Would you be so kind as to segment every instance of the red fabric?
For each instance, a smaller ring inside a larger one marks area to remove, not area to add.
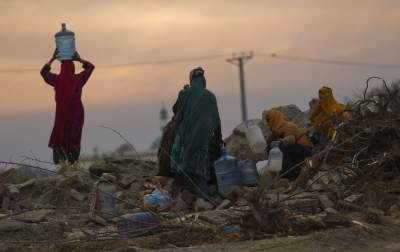
[[[83,66],[85,70],[79,74],[75,74],[75,69],[73,61],[62,61],[61,66],[61,70],[59,75],[51,74],[49,66],[43,68],[41,72],[44,79],[47,83],[53,86],[55,91],[56,111],[55,120],[49,143],[49,147],[54,148],[62,148],[65,150],[70,150],[74,148],[80,148],[81,138],[84,121],[84,108],[81,100],[82,88],[90,76],[95,66],[86,61]]]

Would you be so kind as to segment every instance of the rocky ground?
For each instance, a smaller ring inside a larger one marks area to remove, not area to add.
[[[58,172],[49,171],[44,173],[39,161],[35,165],[18,165],[0,174],[0,233],[1,251],[146,251],[150,250],[171,251],[387,251],[400,251],[400,178],[398,165],[400,161],[399,134],[400,124],[399,111],[387,110],[376,112],[360,110],[365,107],[360,103],[358,108],[360,113],[355,115],[351,121],[337,129],[337,136],[331,143],[316,150],[314,154],[304,165],[303,172],[294,184],[278,177],[267,187],[239,187],[224,199],[217,192],[216,187],[211,186],[209,204],[196,204],[194,195],[186,191],[176,199],[150,203],[149,196],[157,190],[167,198],[173,194],[172,179],[157,176],[157,162],[127,157],[100,159],[87,169],[80,167],[64,167]],[[238,126],[226,142],[231,154],[253,156],[244,140],[243,126]],[[105,216],[104,196],[114,202],[116,211]],[[152,221],[133,219],[127,214],[149,212]],[[21,166],[31,170],[41,170],[40,177],[20,172]],[[103,192],[99,183],[111,185],[116,191]],[[303,120],[303,112],[294,114],[293,120]],[[268,128],[259,120],[264,133],[268,135]]]

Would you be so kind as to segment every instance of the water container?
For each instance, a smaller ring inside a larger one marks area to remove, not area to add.
[[[279,142],[272,142],[271,146],[271,150],[269,152],[269,157],[268,155],[269,161],[269,165],[268,170],[277,174],[281,171],[282,168],[283,154],[279,148]]]
[[[256,162],[253,160],[244,157],[240,157],[238,161],[238,167],[240,171],[241,175],[242,185],[250,186],[257,185],[258,183],[258,175],[257,171]]]
[[[246,122],[246,130],[245,132],[247,140],[252,151],[256,154],[260,154],[265,152],[266,146],[266,142],[263,134],[262,131],[255,122],[254,120],[250,120]]]
[[[256,164],[257,166],[257,171],[259,172],[260,176],[260,185],[264,187],[269,186],[277,175],[279,175],[280,172],[282,168],[283,154],[280,150],[279,147],[279,142],[272,142],[268,160],[261,161]]]
[[[122,232],[138,231],[144,229],[150,228],[153,227],[159,223],[159,221],[157,217],[151,213],[149,212],[137,212],[139,213],[128,214],[122,215],[120,221],[118,221],[118,230]]]
[[[237,165],[237,159],[227,154],[225,149],[221,152],[223,153],[220,159],[217,160],[214,165],[215,167],[215,172],[217,179],[218,186],[218,190],[222,195],[227,196],[237,187],[241,185],[241,175]]]
[[[97,187],[98,199],[96,208],[98,213],[104,218],[107,219],[111,219],[115,217],[117,213],[116,208],[116,203],[115,199],[116,195],[116,186],[113,184],[108,183],[103,181],[100,181]]]
[[[73,32],[66,29],[66,24],[62,23],[61,27],[62,25],[61,31],[55,34],[55,38],[56,46],[58,51],[57,58],[60,60],[70,60],[72,59],[74,55],[76,50],[75,47],[75,35]]]

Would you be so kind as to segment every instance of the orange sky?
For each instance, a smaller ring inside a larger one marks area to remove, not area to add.
[[[41,113],[50,113],[47,124],[51,128],[54,105],[53,90],[41,80],[38,71],[49,58],[54,48],[54,35],[60,28],[60,22],[66,22],[68,27],[76,33],[77,47],[82,56],[97,65],[111,64],[230,53],[244,50],[302,56],[383,63],[399,63],[397,52],[400,48],[398,28],[400,23],[400,2],[394,0],[318,1],[212,1],[52,1],[48,0],[26,1],[0,1],[0,69],[36,68],[38,72],[10,73],[0,73],[0,82],[3,89],[0,101],[0,118],[20,117]],[[238,99],[237,69],[222,59],[183,63],[109,69],[98,67],[84,90],[84,103],[89,117],[86,126],[91,123],[114,122],[113,112],[106,114],[100,112],[105,108],[134,108],[134,116],[146,118],[145,113],[154,113],[154,119],[140,123],[155,125],[151,130],[125,129],[129,135],[149,135],[148,139],[138,140],[141,145],[148,145],[157,134],[157,118],[158,108],[163,100],[169,107],[173,102],[180,87],[187,82],[188,71],[201,64],[205,69],[209,88],[217,95],[226,136],[240,119]],[[293,103],[304,108],[311,97],[315,96],[319,86],[328,83],[333,87],[336,95],[341,99],[352,94],[355,89],[363,87],[364,80],[370,75],[379,74],[391,81],[398,78],[397,69],[346,67],[269,60],[257,56],[245,66],[250,117],[259,117],[262,109],[271,106]],[[90,140],[97,138],[87,131],[88,149],[104,143]],[[99,114],[96,120],[89,119],[92,110]],[[0,138],[8,132],[4,125],[0,130]],[[14,141],[11,137],[8,142],[14,146]],[[15,144],[15,152],[19,151],[19,145]],[[153,110],[145,110],[151,106]]]

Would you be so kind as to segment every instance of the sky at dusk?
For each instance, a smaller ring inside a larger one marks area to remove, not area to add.
[[[188,82],[188,73],[193,67],[201,66],[206,70],[207,86],[217,96],[224,136],[227,137],[241,120],[237,67],[224,61],[231,53],[254,50],[254,58],[245,65],[245,75],[249,118],[260,118],[262,110],[275,106],[294,104],[305,110],[309,100],[316,96],[320,85],[331,85],[338,100],[353,96],[356,90],[364,88],[365,79],[376,74],[391,82],[400,78],[399,68],[391,67],[384,68],[312,63],[272,59],[261,55],[275,53],[281,55],[388,64],[400,64],[398,53],[400,49],[400,1],[391,0],[346,0],[249,1],[163,1],[101,1],[0,0],[0,84],[2,88],[0,103],[0,160],[17,160],[23,155],[34,155],[43,160],[50,160],[51,153],[47,146],[53,123],[55,106],[53,89],[44,83],[39,74],[40,68],[50,57],[54,49],[54,34],[60,30],[60,24],[65,21],[69,29],[75,32],[78,52],[97,66],[91,78],[84,88],[83,99],[86,114],[82,142],[82,152],[90,154],[96,145],[102,153],[112,150],[122,143],[121,139],[110,131],[98,126],[109,126],[119,131],[139,149],[146,150],[160,133],[158,117],[162,102],[170,110],[181,87]],[[163,60],[209,56],[222,55],[218,58],[175,63],[144,64],[110,67],[128,63],[142,63]],[[57,72],[59,63],[54,63],[53,71]]]

